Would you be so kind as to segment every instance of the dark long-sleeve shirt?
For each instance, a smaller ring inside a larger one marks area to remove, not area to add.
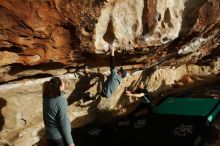
[[[135,93],[141,94],[139,93],[144,93],[144,96],[141,97],[141,105],[143,105],[134,110],[131,114],[132,114],[141,109],[147,107],[147,109],[151,112],[153,112],[155,110],[155,106],[151,103],[151,99],[149,93],[146,89],[139,89],[141,88],[137,89],[136,88]]]
[[[145,89],[141,89],[139,88],[135,90],[135,93],[140,94],[140,93],[144,93],[144,95],[145,96],[141,97],[141,99],[142,97],[141,102],[147,103],[151,103],[149,94],[147,90]]]
[[[115,57],[113,56],[111,56],[110,61],[110,70],[116,69],[115,68]]]
[[[70,121],[67,115],[67,102],[65,98],[61,95],[60,97],[54,98],[44,98],[43,101],[43,115],[47,138],[51,139],[56,140],[63,138],[67,143],[69,145],[73,144],[73,140],[71,134],[71,128]]]

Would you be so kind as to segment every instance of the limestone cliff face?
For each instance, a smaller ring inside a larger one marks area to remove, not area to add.
[[[109,44],[114,45],[117,49],[116,55],[117,65],[122,65],[132,73],[139,68],[144,69],[144,72],[137,72],[126,78],[115,93],[109,102],[102,98],[99,104],[95,103],[89,103],[80,107],[73,102],[70,105],[70,110],[69,115],[74,127],[80,126],[96,118],[93,114],[97,106],[101,109],[109,108],[116,109],[135,101],[131,99],[125,98],[123,93],[126,88],[135,88],[140,80],[146,82],[148,90],[156,97],[168,90],[176,89],[172,87],[191,84],[198,81],[209,80],[200,76],[214,76],[213,80],[219,79],[220,67],[220,0],[214,0],[104,0],[4,0],[0,4],[0,111],[0,145],[30,146],[35,144],[43,146],[45,144],[38,143],[45,136],[43,131],[41,87],[43,81],[48,80],[48,78],[34,80],[31,78],[48,77],[54,75],[62,75],[67,87],[66,94],[69,98],[73,97],[77,97],[83,94],[85,90],[95,95],[100,89],[98,86],[99,82],[96,77],[88,83],[95,85],[91,87],[87,87],[88,82],[84,81],[79,86],[79,80],[84,77],[78,72],[85,64],[90,65],[93,72],[105,72],[108,64],[108,48]],[[7,85],[6,82],[11,82],[23,79],[28,79],[17,83]],[[195,74],[199,78],[190,78]]]
[[[68,66],[71,68],[85,64],[98,67],[107,65],[106,53],[108,50],[108,45],[113,44],[119,51],[117,59],[120,65],[139,64],[143,64],[148,67],[153,64],[161,63],[167,60],[173,59],[172,64],[195,62],[207,56],[218,55],[212,52],[218,52],[219,44],[219,33],[220,9],[218,0],[193,0],[174,1],[168,0],[161,1],[151,0],[136,0],[132,1],[128,0],[87,0],[83,1],[75,0],[70,1],[64,0],[32,0],[34,1],[22,0],[14,1],[12,0],[0,1],[0,67],[1,65],[0,74],[0,82],[8,81],[19,78],[26,75],[16,75],[27,70],[33,70],[29,76],[33,76],[42,73],[57,75],[46,71]],[[46,65],[50,67],[46,69],[42,66]]]

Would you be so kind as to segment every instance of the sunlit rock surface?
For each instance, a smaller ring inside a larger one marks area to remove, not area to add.
[[[44,136],[42,117],[42,111],[41,84],[52,76],[62,76],[67,86],[66,93],[69,103],[69,114],[73,127],[79,127],[97,118],[97,110],[113,110],[116,114],[120,108],[126,107],[125,113],[131,111],[134,100],[125,97],[123,90],[135,88],[140,81],[145,81],[155,103],[169,93],[181,92],[189,88],[201,88],[206,84],[214,84],[219,80],[220,64],[219,60],[220,52],[220,0],[210,0],[138,0],[67,0],[5,0],[0,2],[0,107],[0,145],[6,144],[19,146],[44,145],[38,143]],[[116,58],[116,66],[123,66],[131,75],[125,78],[111,100],[100,97],[96,92],[100,92],[102,77],[101,73],[108,71],[108,65],[109,57],[108,48],[110,44],[117,47]],[[89,64],[93,76],[88,81],[82,73],[84,64]],[[83,101],[86,90],[98,98],[94,100]],[[209,95],[208,91],[204,90],[204,95]]]
[[[129,47],[134,47],[135,43],[135,39],[139,36],[141,36],[143,30],[142,23],[142,14],[144,6],[144,1],[142,0],[136,0],[132,1],[128,0],[121,1],[114,0],[105,5],[105,7],[101,10],[101,14],[96,25],[95,32],[95,50],[97,53],[100,52],[107,51],[107,48],[108,44],[113,44],[114,46],[129,49]]]
[[[127,0],[91,0],[81,1],[75,0],[69,1],[65,0],[27,1],[29,0],[17,1],[8,0],[0,2],[0,52],[1,50],[0,63],[1,69],[0,73],[5,75],[0,77],[0,82],[4,82],[20,78],[17,74],[25,70],[40,70],[35,72],[33,71],[30,76],[41,74],[46,70],[50,70],[62,68],[67,70],[87,64],[94,67],[106,66],[108,61],[106,53],[110,43],[119,49],[117,55],[118,65],[142,64],[148,67],[160,63],[168,62],[177,65],[185,63],[195,63],[207,56],[212,58],[212,56],[218,56],[220,15],[219,0],[192,0],[176,1],[166,0],[162,1],[150,0],[137,0],[133,1]],[[54,73],[49,73],[46,75],[54,75]],[[47,69],[44,68],[46,63]]]
[[[137,86],[138,82],[143,81],[147,83],[147,88],[152,95],[153,103],[157,103],[158,100],[169,94],[176,95],[185,93],[191,90],[195,97],[196,96],[204,97],[212,94],[208,92],[216,92],[216,90],[220,92],[220,87],[216,88],[211,87],[220,81],[220,75],[219,77],[220,70],[219,59],[215,62],[213,62],[213,67],[193,65],[182,65],[176,68],[166,67],[154,71],[150,70],[139,71],[125,78],[111,99],[102,98],[98,95],[92,100],[85,96],[84,92],[89,92],[94,96],[99,90],[99,78],[91,78],[91,80],[87,80],[83,74],[61,76],[66,85],[65,95],[69,103],[69,116],[73,127],[80,127],[92,121],[96,118],[102,118],[97,116],[103,111],[113,112],[116,114],[125,114],[133,109],[134,107],[135,100],[124,95],[125,88],[132,89]],[[44,133],[44,127],[42,119],[42,106],[41,87],[43,82],[50,78],[44,78],[46,79],[28,80],[9,85],[8,84],[0,86],[1,90],[0,94],[1,106],[1,130],[0,134],[1,140],[1,144],[28,146],[33,145],[41,140],[41,141],[45,138]],[[102,122],[108,122],[109,119],[102,119]],[[119,113],[119,109],[124,109],[123,113]],[[88,83],[92,84],[92,86],[88,88]],[[218,121],[217,125],[220,125]],[[41,143],[36,145],[42,145]]]

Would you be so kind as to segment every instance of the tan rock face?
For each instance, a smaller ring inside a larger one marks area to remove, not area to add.
[[[200,90],[200,88],[207,88],[207,85],[201,86],[202,84],[219,82],[220,64],[220,59],[218,58],[213,64],[213,66],[183,65],[176,68],[168,66],[157,70],[146,70],[137,72],[123,79],[122,83],[110,99],[102,98],[98,98],[95,100],[89,100],[84,102],[83,96],[85,92],[89,92],[94,96],[99,90],[99,83],[102,79],[97,76],[91,80],[84,80],[85,76],[79,75],[65,76],[61,76],[65,83],[66,87],[65,92],[66,92],[65,97],[67,97],[68,101],[81,101],[81,104],[75,104],[78,102],[70,102],[68,113],[70,119],[73,127],[80,127],[92,121],[96,118],[102,119],[103,122],[107,122],[101,117],[96,117],[99,113],[97,107],[101,110],[107,110],[108,112],[112,112],[120,108],[126,108],[125,113],[136,101],[130,97],[125,96],[124,93],[126,89],[131,90],[137,88],[137,84],[141,81],[147,82],[147,88],[152,95],[154,104],[161,98],[159,95],[164,94],[168,94],[170,91],[175,92],[180,89],[179,87],[190,87],[194,90]],[[1,103],[0,105],[1,111],[0,115],[1,119],[0,128],[1,129],[0,136],[0,144],[16,145],[21,146],[30,146],[35,144],[41,146],[47,145],[38,142],[45,139],[44,127],[42,117],[42,83],[50,78],[44,78],[46,79],[28,80],[14,84],[0,85],[0,99]],[[89,82],[93,86],[88,86]]]
[[[0,111],[0,144],[6,144],[20,146],[29,146],[39,142],[40,138],[44,137],[42,118],[41,95],[41,86],[42,82],[33,84],[30,79],[35,78],[48,77],[54,75],[64,75],[74,77],[79,77],[75,74],[78,70],[82,71],[83,65],[88,64],[94,72],[104,73],[109,62],[108,46],[111,44],[117,48],[116,57],[116,66],[122,65],[129,70],[131,74],[135,69],[145,68],[144,72],[133,74],[125,79],[120,86],[118,90],[114,93],[114,97],[111,101],[101,98],[100,104],[94,103],[93,106],[102,109],[116,109],[130,104],[134,101],[125,97],[123,93],[126,88],[135,88],[140,80],[148,84],[147,88],[156,96],[164,92],[183,85],[193,83],[198,80],[190,77],[194,75],[199,76],[204,76],[214,75],[217,79],[219,74],[220,36],[220,0],[161,0],[70,0],[6,0],[0,2],[0,84],[5,84],[10,81],[26,79],[24,83],[20,84],[4,85],[0,85]],[[96,117],[90,113],[90,108],[85,104],[82,108],[76,106],[74,102],[70,105],[70,116],[73,126],[81,126]],[[76,87],[78,82],[78,78],[73,80],[65,79],[67,86],[67,95],[78,96],[84,93],[84,90],[79,90],[77,93],[73,92]],[[94,78],[94,86],[87,90],[95,95],[99,90],[98,83]],[[82,86],[87,85],[85,81]]]
[[[157,12],[154,16],[156,20],[156,25],[154,29],[149,31],[153,32],[150,34],[148,33],[143,35],[146,42],[149,46],[161,45],[171,41],[178,37],[181,30],[182,23],[183,19],[183,12],[185,8],[186,10],[185,3],[188,1],[164,1],[160,2],[157,2],[156,8]]]
[[[1,66],[9,66],[11,70],[15,70],[17,64],[22,64],[24,69],[22,71],[36,68],[43,72],[42,68],[37,66],[46,63],[52,67],[54,62],[69,66],[73,68],[84,64],[88,64],[94,67],[106,66],[108,61],[105,53],[108,49],[109,44],[113,44],[120,51],[117,55],[118,64],[122,65],[137,64],[143,64],[149,66],[165,60],[168,60],[179,53],[187,58],[181,61],[177,60],[171,64],[180,64],[188,62],[196,62],[205,56],[212,55],[213,49],[217,49],[219,45],[219,22],[220,17],[219,0],[204,1],[193,0],[175,1],[137,0],[133,1],[127,0],[111,0],[105,1],[99,0],[89,0],[83,1],[75,0],[71,1],[63,0],[31,1],[25,0],[23,1],[1,1],[0,4],[0,48],[1,54],[8,54],[0,58]],[[0,79],[0,82],[9,81],[20,77],[11,72]],[[197,55],[191,55],[195,50]],[[207,53],[202,53],[205,49]]]
[[[10,52],[4,51],[5,52],[1,52],[0,57],[1,59],[0,66],[8,65],[14,63],[16,63],[16,61],[18,58],[19,57],[18,54]]]
[[[98,20],[98,22],[96,26],[95,41],[95,46],[97,53],[100,52],[106,51],[108,50],[107,46],[109,45],[107,44],[112,44],[113,42],[116,47],[126,48],[133,47],[135,44],[134,40],[139,36],[140,36],[143,30],[142,25],[142,14],[144,6],[144,1],[142,0],[136,0],[132,1],[128,0],[121,0],[117,1],[111,1],[101,10],[101,14]],[[116,41],[114,43],[114,40],[118,40]]]

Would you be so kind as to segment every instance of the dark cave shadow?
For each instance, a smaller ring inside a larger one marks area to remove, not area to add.
[[[205,135],[205,137],[204,142],[211,145],[216,145],[220,138],[219,131],[220,133],[219,125],[220,119],[220,115],[219,112],[215,118],[215,120],[211,123],[210,127]]]
[[[139,81],[133,81],[129,87],[128,86],[126,90],[131,91],[133,91],[136,86],[137,86],[138,82]]]
[[[146,82],[147,78],[153,74],[156,70],[156,67],[157,65],[154,66],[150,68],[147,68],[143,70],[141,75],[138,81],[141,82],[139,81]]]
[[[49,146],[49,143],[48,143],[45,131],[45,128],[43,128],[39,130],[37,134],[40,138],[40,139],[36,144],[35,142],[34,146]],[[73,127],[71,132],[72,134],[73,132]],[[73,138],[73,133],[72,136]]]
[[[186,3],[185,4],[185,8],[183,12],[183,19],[182,24],[179,35],[186,34],[191,31],[191,28],[192,30],[194,25],[197,21],[197,19],[199,14],[199,10],[201,7],[206,1],[207,0],[190,0]]]
[[[0,97],[0,112],[3,108],[4,107],[5,107],[7,103],[7,101],[2,97]],[[5,123],[4,117],[3,116],[1,111],[0,114],[0,131],[1,131]]]
[[[219,139],[220,138],[219,133],[219,129],[215,128],[215,126],[211,125],[206,134],[205,137],[204,141],[209,144],[211,145],[215,145],[216,143]]]
[[[89,115],[90,114],[97,114],[97,112],[99,112],[98,108],[97,107],[101,101],[102,97],[101,95],[97,95],[96,98],[97,99],[95,99],[91,102],[85,105],[79,105],[77,106],[81,108],[88,107],[89,107],[87,111]]]
[[[83,102],[89,101],[90,100],[99,99],[100,94],[102,89],[102,86],[104,82],[104,75],[100,73],[89,73],[82,76],[79,76],[79,81],[75,84],[75,88],[72,92],[67,99],[69,105],[73,104],[73,103],[82,99],[83,99]],[[98,91],[95,95],[91,95],[89,91],[89,89],[96,85],[97,83],[97,91]],[[93,80],[96,80],[92,82],[94,83],[91,83],[92,79]],[[87,106],[89,106],[88,104]]]
[[[216,98],[220,99],[220,84],[219,86],[220,77],[212,75],[205,75],[207,76],[201,75],[191,75],[190,77],[193,81],[193,83],[181,85],[178,84],[180,83],[184,83],[184,79],[183,78],[177,81],[175,81],[175,83],[170,85],[162,84],[158,90],[154,91],[154,97],[156,97],[156,105],[160,104],[162,101],[169,97],[173,97],[190,98]],[[214,96],[218,95],[217,96],[217,97]]]

